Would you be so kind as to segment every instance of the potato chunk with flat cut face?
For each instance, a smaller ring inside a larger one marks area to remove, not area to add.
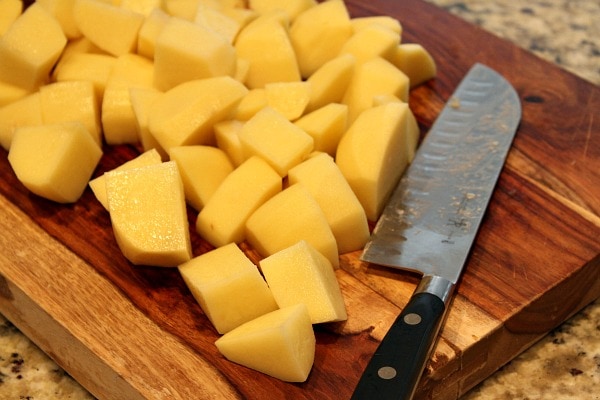
[[[253,156],[243,163],[227,176],[198,215],[196,226],[198,233],[214,246],[221,246],[231,242],[241,243],[245,238],[245,223],[252,213],[266,201],[281,191],[282,185],[281,177],[263,160],[257,156]]]
[[[135,265],[146,265],[164,267],[175,267],[191,259],[191,246],[183,185],[175,161],[169,161],[159,164],[138,168],[109,172],[105,174],[109,211],[116,240],[125,257]]]
[[[314,142],[313,138],[274,109],[267,106],[245,123],[240,132],[240,140],[245,153],[249,155],[257,155],[266,160],[282,177],[286,176],[289,169],[300,162],[313,150]]]
[[[347,315],[343,297],[333,268],[329,260],[306,241],[302,240],[297,243],[274,254],[260,261],[260,267],[279,307],[283,308],[297,304],[306,304],[313,324],[347,320]]]
[[[278,308],[272,294],[257,268],[235,243],[230,243],[198,256],[179,266],[179,270],[186,284],[201,307],[217,331],[222,334],[228,332],[242,324]]]
[[[338,250],[340,254],[361,249],[366,243],[370,235],[368,223],[364,209],[340,170],[331,157],[325,153],[318,153],[290,170],[288,178],[290,184],[300,183],[304,185],[317,201],[323,211],[326,218],[336,239]]]
[[[51,69],[59,58],[67,42],[66,38],[59,23],[40,4],[33,4],[13,22],[0,41],[0,80],[23,88],[32,91],[36,89],[48,80]]]
[[[36,126],[42,124],[41,99],[40,92],[34,92],[0,108],[0,144],[4,149],[8,150],[11,145],[15,130],[20,127],[27,126]]]
[[[336,269],[339,265],[339,259],[337,243],[325,216],[318,203],[306,188],[301,184],[294,184],[271,198],[260,207],[251,215],[246,224],[246,232],[247,240],[261,255],[265,257],[292,245],[301,240],[305,240],[327,257]]]
[[[282,380],[290,382],[304,382],[308,377],[314,361],[316,340],[307,308],[303,303],[288,307],[271,312],[248,322],[229,332],[217,340],[215,343],[219,351],[229,360]]]
[[[59,124],[23,127],[16,130],[9,153],[8,159],[18,179],[32,192],[42,197],[61,203],[71,203],[77,201],[84,191],[91,176],[103,152],[81,122],[68,122]]]
[[[392,102],[368,109],[361,113],[342,138],[338,146],[336,157],[337,164],[362,205],[369,220],[373,221],[377,220],[388,198],[408,163],[410,157],[414,152],[412,137],[410,111],[406,103],[398,102]]]

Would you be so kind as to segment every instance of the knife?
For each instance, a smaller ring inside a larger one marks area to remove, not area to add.
[[[450,302],[454,288],[460,276],[507,155],[521,117],[520,101],[515,89],[497,72],[478,62],[471,68],[445,106],[421,145],[413,161],[400,180],[376,225],[360,260],[380,265],[420,272],[423,276],[409,301],[386,334],[367,366],[352,396],[356,400],[411,399],[427,363]]]

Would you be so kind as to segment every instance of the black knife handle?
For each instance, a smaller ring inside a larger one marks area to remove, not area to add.
[[[444,317],[446,306],[445,302],[437,295],[426,292],[414,293],[409,302],[395,321],[375,352],[365,370],[352,396],[352,400],[378,400],[399,399],[406,400],[411,399],[428,360]]]

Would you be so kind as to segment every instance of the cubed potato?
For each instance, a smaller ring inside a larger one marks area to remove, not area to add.
[[[350,123],[354,121],[361,112],[372,106],[374,96],[388,94],[394,95],[404,102],[408,102],[409,80],[406,75],[387,60],[377,57],[356,66],[355,72],[341,102],[348,105],[349,119]]]
[[[300,81],[300,74],[295,52],[290,41],[287,29],[280,16],[269,14],[265,14],[252,21],[239,32],[235,45],[237,56],[250,62],[245,84],[251,89],[264,87],[266,83]],[[265,52],[268,52],[268,57],[265,57]]]
[[[249,155],[256,155],[265,159],[282,177],[286,176],[289,169],[303,160],[313,149],[313,141],[312,137],[270,107],[266,107],[244,124],[240,133],[240,140],[245,153]]]
[[[337,57],[325,63],[309,77],[307,81],[311,84],[310,99],[305,111],[310,112],[322,107],[330,103],[340,103],[342,100],[353,75],[356,62],[355,57],[350,54],[346,54]]]
[[[164,0],[112,0],[117,1],[116,5],[117,4],[122,8],[127,9],[132,11],[143,15],[146,17],[151,14],[153,10],[158,9],[163,6]]]
[[[154,59],[156,41],[160,33],[171,17],[166,12],[159,8],[152,11],[144,20],[138,34],[137,53],[150,59]]]
[[[392,17],[383,15],[375,15],[377,16],[356,17],[351,19],[352,28],[355,33],[360,30],[371,26],[374,24],[385,27],[400,35],[401,37],[402,31],[402,26],[398,20]]]
[[[54,16],[61,26],[65,36],[69,39],[75,39],[81,37],[82,34],[74,20],[73,12],[73,8],[75,0],[36,0],[36,2],[43,6],[50,14]]]
[[[15,129],[25,126],[36,126],[42,124],[41,99],[39,92],[34,92],[0,108],[0,144],[4,149],[8,150],[11,145]]]
[[[175,267],[189,260],[192,254],[183,185],[175,161],[168,161],[163,163],[137,168],[106,172],[106,188],[111,222],[117,243],[126,258],[134,265],[145,265],[161,267]]]
[[[347,105],[336,103],[330,103],[323,107],[306,114],[302,117],[293,123],[311,136],[314,141],[314,151],[324,152],[334,156],[340,139],[346,131],[347,127],[348,111]]]
[[[243,122],[236,120],[225,120],[214,125],[215,138],[217,146],[225,152],[235,167],[239,166],[248,158],[243,150],[239,135],[243,126]]]
[[[237,120],[243,121],[247,121],[266,106],[268,105],[267,100],[266,88],[256,88],[248,91],[248,92],[241,100],[239,104],[233,114],[232,117]]]
[[[11,24],[10,28],[5,32],[0,41],[0,80],[23,88],[28,90],[33,91],[48,80],[51,69],[59,58],[67,42],[66,38],[59,23],[40,4],[33,4]]]
[[[348,12],[343,0],[328,0],[308,9],[298,15],[291,26],[289,35],[298,60],[301,76],[307,78],[325,63],[338,55],[343,45],[351,36],[353,31]]]
[[[6,82],[0,81],[0,108],[25,97],[32,92],[28,90],[23,88]]]
[[[397,48],[400,43],[400,35],[392,30],[384,26],[376,24],[372,24],[355,32],[341,48],[340,54],[352,54],[359,63],[369,60],[376,57],[380,57],[388,60],[392,59]]]
[[[54,79],[59,82],[64,81],[89,81],[93,83],[97,101],[101,104],[109,77],[116,62],[116,57],[106,54],[84,53],[76,53],[67,58],[57,66],[54,76]]]
[[[99,146],[102,146],[102,134],[100,124],[100,111],[95,92],[93,83],[90,81],[67,81],[54,83],[40,87],[40,100],[41,104],[42,120],[44,124],[54,124],[63,122],[76,121],[81,122],[94,140]]]
[[[290,170],[288,176],[290,185],[299,183],[306,187],[322,209],[336,239],[339,254],[358,250],[363,248],[370,236],[368,222],[364,209],[355,194],[331,156],[324,153],[318,153]]]
[[[182,84],[166,92],[154,103],[149,118],[149,128],[151,133],[165,151],[174,146],[214,144],[214,136],[213,125],[225,119],[236,107],[248,91],[244,85],[230,77],[217,77],[190,81]]]
[[[435,61],[429,52],[421,45],[417,43],[405,43],[396,47],[396,51],[391,60],[391,62],[395,65],[408,76],[410,83],[410,87],[413,88],[435,77],[437,72]]]
[[[95,0],[75,0],[73,8],[73,15],[77,26],[84,36],[86,37],[100,48],[115,56],[119,56],[128,53],[134,53],[137,47],[138,33],[144,21],[144,15],[106,2]]]
[[[112,171],[118,171],[143,167],[153,165],[160,164],[162,161],[160,154],[156,150],[152,149],[143,153],[136,157],[122,164]],[[97,200],[101,203],[104,208],[108,210],[108,199],[106,189],[106,176],[103,174],[89,181],[89,185]]]
[[[155,148],[161,156],[163,160],[168,160],[168,155],[151,133],[149,127],[149,116],[155,103],[164,93],[152,88],[131,88],[129,91],[131,104],[135,115],[137,135],[141,143],[143,150],[147,151]]]
[[[140,139],[137,133],[136,116],[131,102],[130,89],[135,88],[153,88],[153,75],[154,69],[151,61],[141,56],[134,54],[125,54],[117,58],[106,85],[101,108],[101,118],[105,141],[111,145],[127,143],[137,143]]]
[[[68,122],[59,124],[22,127],[16,130],[9,152],[8,159],[17,177],[27,189],[39,196],[61,203],[72,203],[78,200],[84,191],[90,178],[100,159],[102,151],[81,122]]]
[[[187,203],[199,211],[204,207],[217,189],[229,174],[233,171],[234,167],[227,155],[223,150],[212,146],[178,146],[170,148],[169,153],[170,159],[176,162],[179,168],[182,177]]]
[[[373,221],[377,220],[388,198],[408,163],[410,154],[409,145],[412,145],[409,133],[410,110],[407,104],[400,102],[394,102],[371,108],[363,112],[350,127],[339,143],[336,155],[336,162],[362,205],[369,220]]]
[[[200,0],[171,0],[163,2],[163,8],[169,15],[191,21],[193,20],[197,12],[199,6]]]
[[[311,83],[303,81],[297,82],[276,82],[265,84],[265,91],[267,104],[286,118],[292,122],[302,116],[309,102],[311,94]]]
[[[200,255],[179,266],[179,270],[183,279],[202,309],[217,331],[222,334],[228,332],[244,323],[273,311],[278,308],[271,292],[257,268],[235,243],[231,243]]]
[[[231,242],[240,243],[246,239],[245,224],[251,214],[265,202],[281,191],[282,187],[281,177],[261,158],[255,156],[250,158],[228,175],[218,187],[199,214],[196,223],[196,228],[199,234],[211,244],[216,247],[224,245]]]
[[[16,19],[21,15],[23,8],[23,4],[21,0],[0,0],[0,37],[4,34]]]
[[[194,23],[204,27],[205,28],[216,33],[224,39],[228,43],[233,44],[234,41],[238,33],[245,24],[244,22],[233,18],[220,10],[201,3],[198,8],[196,15],[194,19]]]
[[[155,44],[154,63],[154,86],[160,90],[168,90],[182,83],[192,80],[222,76],[231,76],[235,73],[236,65],[236,55],[233,46],[218,34],[200,25],[179,18],[171,18],[165,25],[158,36]]]
[[[317,4],[316,0],[289,0],[285,1],[277,0],[249,0],[248,4],[251,9],[256,11],[261,14],[263,14],[279,10],[285,11],[291,21],[292,21],[301,13]]]
[[[72,56],[79,54],[98,54],[107,55],[114,57],[105,51],[101,49],[93,43],[92,43],[87,37],[83,36],[76,39],[72,39],[68,41],[58,61],[51,72],[50,82],[56,80],[57,73],[61,68],[63,63],[64,63]]]
[[[303,303],[307,306],[310,317],[313,324],[347,320],[347,315],[343,297],[333,268],[329,260],[306,241],[302,240],[297,243],[279,251],[260,261],[260,267],[279,307],[283,308]]]
[[[305,240],[323,254],[331,263],[333,267],[337,268],[339,263],[337,243],[325,216],[317,201],[302,184],[295,184],[283,190],[263,204],[251,215],[246,224],[246,234],[247,240],[264,258],[294,244],[301,240]]]
[[[248,322],[222,336],[215,343],[220,353],[231,361],[274,377],[283,381],[296,382],[304,382],[308,377],[314,361],[316,341],[307,308],[303,303],[283,309],[276,310]]]

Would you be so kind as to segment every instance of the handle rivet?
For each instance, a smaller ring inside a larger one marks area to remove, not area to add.
[[[411,325],[417,325],[421,323],[422,319],[420,315],[415,313],[410,313],[406,315],[405,315],[403,319],[406,324]]]
[[[389,366],[385,366],[378,369],[378,376],[383,379],[390,380],[388,379],[393,379],[396,375],[397,373],[395,368]]]

